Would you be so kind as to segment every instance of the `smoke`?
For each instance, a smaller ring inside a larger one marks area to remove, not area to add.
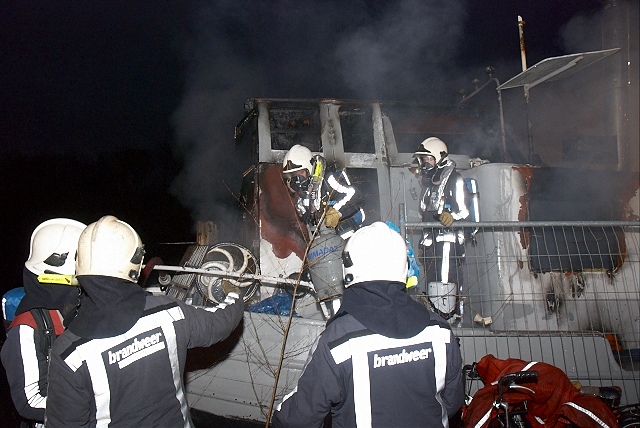
[[[458,1],[428,2],[417,0],[408,0],[397,4],[381,17],[353,30],[347,37],[339,42],[337,54],[342,66],[342,79],[357,97],[367,99],[396,99],[424,101],[427,95],[433,103],[450,94],[450,87],[444,82],[451,82],[456,72],[452,66],[462,39],[466,14],[462,3]]]
[[[202,5],[193,11],[191,28],[184,45],[186,74],[184,94],[172,120],[177,142],[176,151],[183,161],[184,169],[173,184],[172,191],[191,212],[194,220],[213,220],[221,224],[227,215],[238,215],[228,209],[233,203],[233,193],[239,191],[242,172],[250,165],[250,147],[235,147],[232,139],[234,126],[242,119],[244,101],[250,97],[422,100],[428,95],[432,101],[447,92],[443,83],[447,77],[451,80],[451,62],[461,38],[465,14],[460,1],[443,0],[439,1],[365,2],[279,0],[267,2],[258,2],[227,0]]]
[[[573,53],[593,51],[602,49],[602,12],[588,14],[580,14],[574,17],[561,28],[561,41],[564,48],[567,52]]]
[[[244,50],[242,38],[230,37],[229,33],[234,26],[246,26],[241,9],[229,2],[201,7],[192,14],[193,25],[185,46],[186,82],[183,96],[180,105],[173,115],[172,122],[176,135],[176,150],[183,160],[184,168],[173,184],[171,190],[191,212],[194,220],[223,220],[233,200],[233,192],[239,189],[239,178],[247,163],[248,151],[241,152],[233,145],[233,127],[243,116],[243,101],[250,93],[260,93],[264,75],[259,62],[250,63],[250,59],[241,55]]]

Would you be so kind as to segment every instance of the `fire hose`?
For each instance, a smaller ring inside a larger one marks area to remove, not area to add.
[[[294,279],[270,276],[245,273],[235,273],[222,270],[215,270],[180,266],[162,265],[153,265],[153,270],[168,272],[207,275],[231,278],[256,280],[264,283],[277,285],[280,284],[288,284],[293,285],[298,284],[298,287],[304,287],[315,292],[315,288],[311,282]]]

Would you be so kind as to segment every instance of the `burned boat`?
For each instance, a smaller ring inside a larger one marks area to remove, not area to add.
[[[186,383],[190,407],[230,418],[265,421],[276,403],[294,387],[313,343],[322,330],[326,319],[315,285],[303,273],[308,266],[307,251],[313,238],[300,224],[280,174],[284,153],[294,144],[301,144],[324,156],[335,168],[347,168],[353,181],[367,196],[365,207],[368,223],[378,220],[394,222],[417,249],[421,227],[440,227],[435,223],[422,223],[418,210],[419,179],[410,172],[414,148],[423,137],[438,135],[456,149],[463,147],[474,118],[464,112],[415,105],[323,99],[317,100],[253,99],[246,102],[246,115],[236,129],[237,143],[251,146],[255,164],[245,172],[241,200],[245,218],[243,240],[191,247],[179,267],[158,266],[172,274],[166,292],[195,305],[214,305],[222,300],[220,280],[231,280],[243,289],[247,308],[242,329],[214,351],[200,350],[191,354]],[[469,233],[463,265],[463,285],[456,293],[457,311],[450,321],[461,346],[465,363],[477,361],[487,354],[547,362],[561,368],[572,380],[585,385],[617,385],[622,387],[624,404],[640,400],[640,290],[640,245],[638,184],[629,175],[592,170],[569,182],[576,169],[490,161],[466,155],[451,155],[460,173],[476,186],[472,220],[455,224]],[[587,215],[582,191],[595,192],[602,180],[607,180],[607,190],[591,196],[608,202],[609,210]],[[422,277],[415,298],[430,306],[434,304]],[[551,191],[561,180],[563,191]]]

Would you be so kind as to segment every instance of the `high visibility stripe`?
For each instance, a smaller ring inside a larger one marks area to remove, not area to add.
[[[328,184],[336,191],[345,195],[344,197],[333,206],[338,212],[345,204],[351,200],[355,193],[355,189],[354,188],[341,185],[333,175],[330,175],[327,180]]]
[[[351,358],[352,354],[351,348],[349,342],[346,342],[330,350],[336,364],[338,365]]]
[[[609,428],[609,426],[605,422],[600,419],[592,412],[591,411],[572,402],[567,402],[563,404],[565,404],[570,406],[578,410],[586,415],[596,422],[599,425],[604,428]]]
[[[96,410],[96,427],[107,427],[111,421],[110,408],[110,404],[111,392],[109,388],[109,384],[106,369],[100,354],[89,355],[86,361],[92,384],[95,398]],[[118,344],[112,342],[113,346]]]
[[[172,370],[175,390],[177,399],[180,404],[182,414],[185,428],[189,428],[189,411],[183,388],[182,376],[181,376],[179,363],[177,341],[175,328],[173,323],[165,325],[164,323],[162,328],[168,348],[168,353]],[[180,308],[176,307],[180,312],[184,316]]]
[[[492,406],[483,416],[477,423],[473,428],[480,428],[488,421],[493,409]]]
[[[337,365],[352,359],[356,424],[359,427],[370,427],[372,420],[370,393],[370,380],[369,376],[370,370],[368,354],[371,352],[410,346],[428,342],[432,344],[435,372],[436,398],[442,407],[443,426],[447,426],[446,410],[440,397],[440,393],[445,385],[447,361],[446,354],[446,344],[450,343],[451,331],[437,326],[429,326],[413,338],[401,339],[388,338],[378,334],[373,334],[354,337],[345,342],[333,347],[330,351]]]
[[[282,404],[297,392],[297,385],[296,385],[293,390],[289,393],[285,395],[281,402],[277,405],[276,410],[277,411],[281,411]]]
[[[466,219],[469,215],[469,211],[465,202],[465,184],[464,180],[459,176],[455,183],[455,195],[456,201],[458,208],[458,212],[451,212],[453,218],[456,220]]]
[[[188,418],[188,410],[181,379],[176,342],[176,332],[173,322],[184,319],[184,314],[179,306],[174,306],[160,312],[152,312],[145,315],[127,332],[121,335],[109,338],[91,340],[80,344],[63,360],[74,372],[86,362],[93,388],[96,405],[96,413],[97,427],[107,426],[111,421],[110,408],[111,394],[106,367],[101,354],[111,349],[138,336],[155,329],[161,328],[167,345],[174,384],[176,397],[180,403],[185,427],[189,427]]]
[[[39,385],[40,375],[40,370],[36,350],[35,338],[36,330],[26,325],[18,325],[20,348],[23,362],[24,390],[29,406],[33,408],[44,409],[46,405],[46,397],[41,394]]]
[[[441,404],[442,414],[442,420],[441,420],[443,427],[448,427],[448,416],[445,405],[442,400],[440,393],[444,388],[445,386],[447,367],[447,363],[446,344],[449,344],[451,331],[433,326],[434,334],[429,336],[431,338],[436,338],[432,342],[433,351],[435,362],[436,398],[437,401]]]
[[[349,186],[351,186],[351,183],[345,171],[340,171],[340,176],[344,179],[345,183]]]
[[[447,241],[443,243],[442,255],[441,274],[441,281],[444,283],[449,283],[449,262],[451,246],[451,243]]]

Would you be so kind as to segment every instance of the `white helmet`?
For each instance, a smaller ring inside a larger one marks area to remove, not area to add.
[[[45,273],[53,273],[63,275],[73,275],[75,272],[75,263],[79,237],[86,225],[75,220],[64,218],[55,218],[41,223],[32,233],[30,244],[30,253],[28,259],[25,263],[25,267],[31,272],[37,275],[41,275]]]
[[[355,232],[346,243],[343,255],[343,268],[345,287],[367,281],[389,281],[406,282],[408,267],[407,249],[405,242],[401,235],[382,222],[374,222],[373,224],[363,227]]]
[[[294,145],[286,154],[283,160],[282,169],[283,167],[283,174],[286,174],[306,169],[309,175],[310,175],[313,169],[312,162],[312,158],[313,156],[311,150],[304,146],[300,145]]]
[[[144,255],[144,247],[138,234],[130,225],[112,216],[104,216],[99,220],[87,226],[80,236],[78,244],[78,253],[76,269],[76,276],[89,275],[98,275],[120,278],[136,283],[139,277]]]
[[[419,155],[426,155],[431,156],[435,158],[435,164],[438,165],[448,156],[448,150],[446,145],[443,141],[436,137],[429,137],[420,143],[419,147],[413,155],[419,159]]]

